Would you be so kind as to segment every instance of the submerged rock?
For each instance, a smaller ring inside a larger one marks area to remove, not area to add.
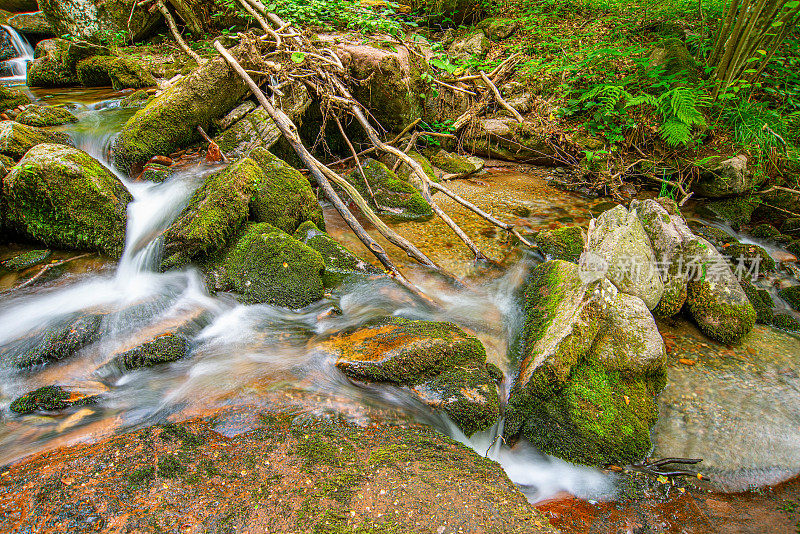
[[[320,230],[312,221],[305,221],[295,232],[294,237],[316,251],[320,253],[325,264],[325,270],[322,278],[325,287],[335,287],[348,280],[372,276],[379,276],[385,274],[382,270],[363,260],[338,243],[331,236]]]
[[[150,367],[154,365],[173,362],[183,358],[189,353],[190,341],[185,335],[178,333],[168,333],[159,335],[147,341],[114,356],[111,365],[123,371],[127,371],[144,367]]]
[[[372,159],[367,159],[361,162],[364,173],[374,196],[377,206],[374,205],[364,182],[364,177],[357,167],[344,177],[358,189],[359,193],[383,215],[387,215],[399,220],[407,220],[426,219],[433,216],[433,211],[430,205],[410,183],[401,179],[384,164]]]
[[[16,117],[16,121],[22,124],[35,127],[48,127],[77,122],[78,118],[69,111],[61,107],[55,106],[29,105],[25,110]]]
[[[11,232],[58,248],[98,250],[116,257],[120,255],[123,247],[128,204],[133,198],[119,179],[99,162],[81,150],[63,145],[39,144],[28,151],[24,158],[12,169],[3,181],[2,207],[5,219],[4,228]],[[10,123],[3,122],[0,128]]]
[[[42,144],[56,144],[71,145],[72,143],[68,135],[64,133],[45,130],[36,127],[24,125],[14,121],[2,121],[0,124],[0,153],[9,156],[15,161],[21,159],[32,147]]]
[[[656,396],[664,385],[665,349],[651,314],[643,301],[638,297],[621,293],[605,277],[587,284],[581,279],[579,265],[559,260],[553,260],[535,267],[524,290],[525,323],[520,339],[522,361],[507,407],[505,436],[509,441],[521,434],[544,452],[575,462],[597,465],[631,463],[644,457],[651,448],[649,432],[657,417]]]
[[[63,410],[75,406],[80,406],[90,404],[96,400],[96,396],[85,395],[77,391],[70,391],[61,386],[52,385],[50,386],[45,386],[22,396],[16,399],[10,404],[9,409],[12,412],[20,415],[24,415],[39,412],[53,412]]]
[[[216,289],[234,291],[241,301],[250,304],[265,303],[297,309],[324,298],[323,274],[326,266],[319,253],[281,230],[267,223],[247,225],[220,263],[216,275]]]
[[[536,243],[541,251],[546,255],[548,259],[558,259],[578,263],[586,243],[586,233],[582,228],[575,226],[571,226],[550,230],[545,230],[539,233],[535,239]]]
[[[51,255],[51,250],[40,249],[38,250],[33,250],[22,253],[0,263],[0,265],[4,268],[11,271],[23,271],[29,268],[42,263],[48,259]]]
[[[212,121],[226,115],[249,91],[241,78],[230,69],[223,58],[219,57],[209,61],[189,75],[182,78],[130,118],[123,128],[112,149],[115,163],[125,170],[137,170],[154,156],[172,153],[200,139],[197,125],[209,131]],[[237,47],[231,50],[232,55],[246,68],[257,68],[248,60],[244,47]]]
[[[39,0],[39,6],[57,35],[69,35],[82,40],[99,43],[103,43],[122,32],[134,42],[146,36],[160,18],[158,11],[151,12],[146,9],[135,8],[136,0],[107,0],[102,2],[95,0]]]
[[[104,315],[91,313],[70,316],[54,324],[49,324],[5,346],[0,349],[0,360],[3,364],[23,368],[51,361],[57,361],[68,357],[84,347],[98,340]]]
[[[399,318],[390,318],[336,337],[331,342],[340,354],[336,362],[337,368],[350,377],[358,380],[387,383],[407,387],[425,403],[434,408],[444,410],[468,436],[477,431],[489,428],[499,417],[499,399],[496,386],[487,369],[485,349],[478,339],[466,333],[454,324],[425,321],[415,321]]]

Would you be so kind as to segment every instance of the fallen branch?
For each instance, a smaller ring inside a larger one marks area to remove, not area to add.
[[[198,65],[202,65],[206,62],[186,44],[179,32],[174,19],[164,4],[162,0],[158,0],[156,6],[164,18],[173,36],[178,44],[184,52],[197,62]]]
[[[51,270],[73,261],[93,255],[95,253],[86,253],[46,265],[33,276],[21,284],[0,292],[0,295],[5,295],[30,286],[34,284]]]
[[[483,71],[480,71],[480,75],[485,84],[488,86],[493,93],[496,101],[504,108],[511,113],[520,124],[524,122],[522,115],[514,108],[503,99],[497,87],[496,86]]]

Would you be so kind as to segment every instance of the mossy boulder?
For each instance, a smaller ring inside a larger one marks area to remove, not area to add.
[[[21,105],[29,104],[31,101],[29,97],[16,89],[0,85],[0,110],[13,109]]]
[[[703,238],[713,244],[717,249],[721,249],[732,243],[737,243],[737,238],[727,231],[723,229],[707,225],[699,225],[694,228],[694,233],[698,236]]]
[[[656,396],[664,386],[666,357],[663,342],[650,312],[640,298],[619,292],[613,284],[604,278],[585,284],[578,265],[560,260],[552,260],[538,266],[532,271],[523,293],[525,321],[518,343],[522,359],[516,380],[512,388],[506,413],[505,437],[509,441],[523,435],[542,451],[575,462],[596,465],[631,463],[644,457],[651,448],[649,431],[657,418]]]
[[[27,85],[37,87],[67,87],[79,85],[76,69],[77,64],[84,59],[99,55],[105,55],[109,53],[107,49],[86,43],[78,43],[62,39],[49,39],[37,43],[34,61],[29,65],[27,75]]]
[[[159,12],[136,8],[137,0],[39,0],[39,6],[57,35],[69,35],[81,40],[98,43],[105,43],[122,34],[133,41],[138,41],[147,35],[160,18]]]
[[[28,393],[16,399],[10,404],[9,409],[12,412],[19,415],[24,415],[39,412],[53,412],[63,410],[75,406],[81,406],[93,403],[97,398],[94,396],[86,395],[76,391],[71,391],[61,386],[52,385],[42,387],[34,391]]]
[[[436,173],[430,160],[418,152],[414,151],[409,151],[408,156],[421,166],[426,175],[434,182],[439,182],[440,180]],[[412,170],[410,166],[404,162],[401,162],[396,171],[397,176],[410,183],[415,179],[412,175]],[[386,154],[381,157],[381,162],[388,166],[393,166],[396,161],[396,157]]]
[[[63,145],[39,144],[31,149],[4,179],[2,205],[5,218],[4,228],[14,233],[58,248],[98,250],[118,258],[123,248],[126,220],[126,208],[132,197],[119,179],[99,162],[81,150]]]
[[[154,156],[173,153],[200,139],[197,125],[209,132],[213,121],[227,114],[248,92],[246,85],[227,65],[224,59],[220,57],[209,61],[189,75],[184,77],[155,98],[128,120],[115,142],[112,151],[116,166],[128,171],[138,170]],[[247,56],[243,47],[236,47],[230,52],[247,69],[258,68]]]
[[[184,264],[203,255],[212,256],[226,249],[242,225],[247,220],[270,223],[288,233],[293,233],[302,222],[309,220],[319,227],[324,227],[324,221],[320,207],[308,181],[297,171],[264,149],[255,149],[249,157],[241,159],[228,167],[209,176],[204,183],[193,195],[188,205],[165,233],[165,266],[173,267]]]
[[[80,85],[86,87],[105,87],[113,85],[110,75],[111,65],[117,59],[113,56],[94,56],[82,60],[76,64],[76,75]]]
[[[477,124],[466,132],[463,138],[464,148],[471,153],[484,157],[540,165],[560,165],[560,158],[549,139],[550,134],[535,122],[526,121],[521,124],[513,117],[491,117],[478,120]]]
[[[64,108],[56,106],[38,105],[31,104],[26,107],[25,110],[16,117],[16,121],[27,126],[40,127],[49,127],[62,125],[77,122],[78,118],[68,110]]]
[[[454,62],[463,64],[472,61],[483,59],[486,55],[491,47],[491,42],[484,31],[480,30],[468,34],[453,42],[448,51],[448,55],[452,58]]]
[[[795,285],[783,289],[779,292],[779,296],[785,300],[794,310],[800,311],[800,285]]]
[[[362,168],[374,196],[377,206],[371,206],[382,214],[398,220],[412,220],[427,219],[433,216],[433,211],[430,205],[410,183],[401,179],[383,163],[372,159],[367,159],[362,162]],[[372,203],[372,198],[369,194],[360,170],[356,168],[345,177],[368,202]]]
[[[761,224],[754,227],[750,232],[753,237],[761,239],[775,240],[777,238],[781,235],[781,231],[776,228],[770,224]]]
[[[690,263],[686,265],[687,289],[687,309],[702,332],[707,336],[722,343],[729,344],[736,343],[753,328],[756,318],[756,313],[736,277],[722,255],[707,241],[700,237],[686,242],[686,255]]]
[[[770,325],[773,321],[775,304],[769,292],[764,289],[760,289],[747,277],[740,278],[740,284],[748,299],[756,312],[756,322],[760,324]]]
[[[99,314],[74,314],[65,317],[52,324],[47,324],[0,348],[0,360],[3,364],[20,368],[24,368],[48,362],[61,360],[70,356],[82,348],[98,340],[100,336],[103,316]]]
[[[185,335],[178,333],[164,333],[133,347],[115,355],[112,360],[112,364],[123,371],[131,370],[160,364],[173,362],[183,358],[189,353],[190,341]]]
[[[172,176],[172,172],[171,168],[163,165],[151,163],[145,166],[140,179],[158,183],[162,183]]]
[[[629,212],[623,205],[618,205],[599,216],[591,233],[588,251],[605,261],[608,265],[607,277],[621,292],[641,297],[650,309],[654,309],[662,298],[664,287],[650,240],[639,219],[635,208]]]
[[[477,26],[478,29],[482,29],[492,41],[501,41],[507,39],[516,32],[519,26],[518,22],[516,20],[507,18],[492,18],[482,20]]]
[[[216,288],[235,292],[241,302],[250,304],[265,303],[297,309],[321,299],[324,295],[323,273],[326,267],[322,257],[318,252],[279,229],[267,223],[259,223],[246,226],[219,265],[216,275]]]
[[[55,144],[71,145],[72,143],[68,135],[64,133],[45,130],[36,127],[24,125],[14,121],[2,121],[0,124],[0,153],[10,157],[15,161],[19,160],[33,147],[44,143]]]
[[[434,166],[450,174],[466,176],[482,169],[474,163],[470,158],[453,153],[441,149],[431,155],[430,160]]]
[[[125,108],[141,108],[145,106],[149,101],[151,99],[151,95],[147,91],[143,90],[137,90],[123,98],[120,102],[120,107]]]
[[[775,261],[767,251],[761,246],[749,243],[736,242],[725,245],[721,250],[722,254],[728,258],[734,269],[740,270],[744,268],[753,273],[773,272],[776,267]]]
[[[693,191],[698,195],[710,198],[723,198],[742,194],[752,189],[756,184],[755,175],[749,170],[747,156],[739,155],[731,158],[719,156],[714,157],[701,168],[700,177],[692,185]]]
[[[335,366],[345,374],[356,380],[387,383],[407,387],[425,403],[448,414],[467,436],[490,427],[499,417],[499,400],[496,384],[487,370],[485,349],[479,340],[463,331],[456,324],[389,318],[334,337],[330,344],[340,353]]]
[[[536,236],[535,241],[539,248],[545,255],[548,259],[558,259],[576,263],[578,262],[586,244],[586,233],[582,228],[575,226],[569,226],[551,230],[545,230],[541,232]]]
[[[157,83],[153,76],[140,60],[134,58],[124,57],[119,57],[110,64],[108,72],[112,87],[116,90],[128,89],[131,88],[136,89],[155,86]]]
[[[669,38],[663,40],[655,47],[650,56],[649,61],[649,68],[655,70],[663,70],[664,75],[673,77],[674,80],[692,83],[699,83],[701,78],[702,68],[694,59],[684,43],[680,39],[674,38]]]
[[[32,11],[34,12],[20,13],[8,18],[8,25],[21,34],[39,39],[56,36],[55,31],[47,19],[41,11]]]
[[[783,221],[781,227],[781,231],[786,234],[795,234],[800,233],[800,217],[790,217]]]
[[[750,223],[754,212],[759,202],[748,197],[742,196],[717,200],[707,203],[705,207],[712,212],[718,217],[730,223],[733,229],[737,230]]]
[[[47,260],[51,255],[51,251],[46,249],[38,249],[36,250],[32,250],[16,255],[11,258],[1,262],[0,265],[6,270],[19,272],[40,264]]]
[[[325,287],[335,287],[348,280],[356,279],[373,276],[379,276],[384,274],[382,270],[363,260],[338,243],[331,236],[320,230],[312,221],[305,221],[295,232],[294,237],[316,251],[320,253],[325,264],[325,270],[322,278]]]
[[[792,332],[800,332],[800,322],[794,317],[788,313],[779,313],[774,316],[772,325],[776,327],[785,330]]]

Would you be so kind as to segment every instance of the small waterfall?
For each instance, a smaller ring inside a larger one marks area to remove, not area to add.
[[[0,79],[1,80],[20,82],[25,82],[27,73],[28,63],[34,59],[34,49],[25,38],[9,26],[3,24],[2,28],[7,32],[11,39],[12,45],[17,53],[16,57],[5,62],[11,70],[12,76]]]

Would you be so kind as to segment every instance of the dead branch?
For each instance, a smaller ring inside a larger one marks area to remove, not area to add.
[[[368,179],[364,171],[358,156],[348,136],[347,136],[343,126],[338,116],[335,116],[334,118],[341,135],[345,141],[351,152],[353,158],[362,177],[367,190],[376,208],[380,210],[381,206],[378,204],[371,187]]]
[[[503,99],[497,87],[496,86],[483,71],[480,71],[480,75],[484,83],[487,85],[494,95],[495,99],[499,104],[513,115],[520,124],[523,123],[523,118],[520,113]]]
[[[181,49],[195,61],[199,65],[203,65],[206,61],[203,59],[188,46],[181,36],[174,19],[164,4],[162,0],[158,0],[156,6],[164,18],[173,36]]]
[[[30,286],[34,284],[46,274],[53,269],[73,261],[93,255],[95,253],[86,253],[59,261],[54,262],[44,266],[33,276],[21,284],[1,292],[0,295],[5,295]]]

